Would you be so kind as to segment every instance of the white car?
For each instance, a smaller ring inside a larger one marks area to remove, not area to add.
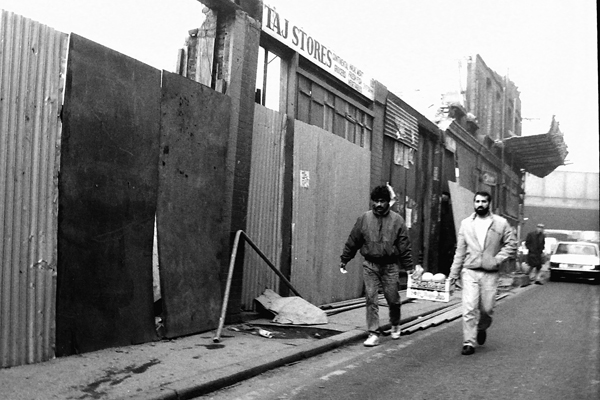
[[[561,276],[568,276],[592,279],[600,283],[600,267],[599,248],[597,244],[588,242],[558,242],[550,258],[550,280],[556,280]]]

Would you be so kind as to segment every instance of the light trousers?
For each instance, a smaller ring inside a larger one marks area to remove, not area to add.
[[[488,329],[492,323],[493,308],[494,308],[499,278],[499,272],[489,272],[481,270],[474,270],[463,268],[461,275],[462,281],[463,329],[463,345],[470,345],[475,347],[477,334],[478,331]]]

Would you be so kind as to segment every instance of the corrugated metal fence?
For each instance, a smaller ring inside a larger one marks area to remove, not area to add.
[[[282,245],[281,222],[282,218],[283,190],[283,175],[285,166],[284,153],[286,126],[286,116],[256,104],[255,109],[252,154],[252,167],[250,177],[250,192],[248,202],[248,210],[247,233],[250,238],[277,267],[281,258]],[[242,298],[242,305],[244,309],[253,309],[253,299],[259,296],[267,288],[279,292],[279,278],[256,253],[246,246]]]
[[[0,271],[0,368],[47,360],[54,357],[57,214],[57,190],[60,126],[59,114],[62,101],[63,81],[68,35],[54,30],[46,26],[3,10],[0,22]]]

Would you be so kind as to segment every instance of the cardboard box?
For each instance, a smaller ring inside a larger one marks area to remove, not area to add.
[[[450,287],[450,279],[447,279],[443,282],[439,282],[415,280],[414,281],[409,274],[407,282],[407,297],[411,298],[442,302],[449,302],[450,298],[453,293]]]

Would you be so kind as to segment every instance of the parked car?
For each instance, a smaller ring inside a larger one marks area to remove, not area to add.
[[[600,283],[600,266],[599,249],[598,244],[587,242],[558,242],[555,249],[550,258],[550,280],[556,280],[561,276],[567,276],[592,279]]]

